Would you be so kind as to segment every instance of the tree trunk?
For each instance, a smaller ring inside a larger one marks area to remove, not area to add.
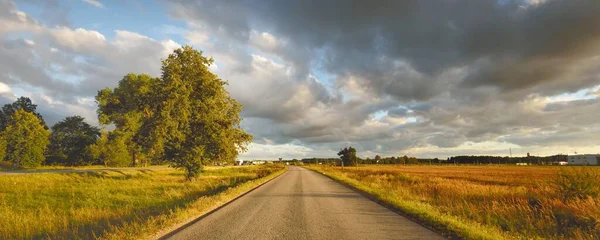
[[[132,167],[135,167],[136,165],[136,154],[135,150],[132,150]]]

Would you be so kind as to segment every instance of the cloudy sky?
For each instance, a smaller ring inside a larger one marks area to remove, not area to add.
[[[273,159],[277,158],[334,157],[340,148],[351,145],[357,148],[360,156],[394,156],[445,157],[461,154],[509,155],[509,147],[516,157],[530,153],[539,155],[600,152],[600,0],[500,0],[362,1],[336,0],[322,1],[304,0],[292,1],[270,0],[195,1],[179,0],[159,1],[123,0],[0,0],[0,104],[12,102],[19,96],[30,96],[49,124],[71,115],[81,115],[90,123],[97,125],[94,96],[99,89],[115,86],[125,73],[147,73],[154,76],[160,76],[160,60],[182,45],[190,45],[216,60],[212,70],[230,83],[228,89],[243,105],[243,126],[255,139],[250,150],[240,158]]]

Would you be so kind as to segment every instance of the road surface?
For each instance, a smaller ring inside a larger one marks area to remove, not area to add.
[[[441,236],[411,221],[368,199],[348,188],[318,173],[298,167],[290,166],[289,171],[275,179],[196,222],[188,227],[168,237],[168,239],[443,239]]]

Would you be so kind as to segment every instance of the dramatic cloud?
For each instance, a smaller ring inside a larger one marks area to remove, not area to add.
[[[173,17],[186,21],[205,37],[198,47],[205,48],[219,60],[220,54],[231,56],[242,71],[243,79],[222,71],[222,76],[231,81],[234,95],[239,96],[248,109],[245,113],[253,118],[251,126],[258,134],[280,143],[299,141],[311,147],[327,142],[332,148],[347,144],[357,144],[363,150],[394,154],[419,148],[458,148],[469,142],[495,142],[502,147],[509,143],[524,147],[557,146],[593,146],[590,141],[568,141],[573,137],[589,140],[598,134],[598,124],[587,120],[599,117],[591,108],[600,105],[596,100],[584,105],[568,101],[556,103],[548,101],[548,97],[575,92],[600,85],[600,1],[380,1],[376,3],[360,1],[268,1],[189,1],[181,0],[172,5],[171,12]],[[248,47],[274,60],[280,67],[263,72],[271,76],[256,74],[256,57],[244,58],[244,47]],[[297,84],[310,85],[316,75],[329,77],[326,85],[319,81],[322,97],[316,98]],[[533,138],[522,136],[544,132],[549,129],[563,136]],[[302,95],[302,105],[286,108],[286,104]],[[236,86],[253,85],[253,91],[235,91]],[[561,111],[550,111],[560,104],[570,106]],[[269,130],[260,129],[259,124],[269,125]],[[214,42],[227,43],[213,49]],[[579,132],[571,126],[580,126]],[[475,153],[479,150],[464,148]],[[567,135],[560,131],[572,131]]]
[[[23,0],[41,6],[41,14],[34,16],[19,9],[10,1],[0,0],[0,98],[3,103],[21,95],[30,95],[55,120],[74,113],[93,118],[95,109],[93,97],[98,89],[115,86],[118,80],[128,72],[160,75],[160,59],[182,44],[189,44],[215,59],[212,70],[230,83],[228,90],[244,105],[242,125],[256,137],[253,147],[244,157],[252,158],[303,157],[314,156],[333,157],[339,148],[349,145],[357,146],[362,156],[378,154],[442,157],[459,154],[506,154],[511,147],[516,154],[549,154],[590,151],[599,153],[600,114],[600,1],[544,0],[509,0],[357,1],[266,1],[244,0],[222,1],[162,1],[170,17],[185,24],[181,26],[163,25],[157,28],[169,37],[156,39],[137,33],[133,24],[108,31],[81,27],[67,18],[43,13],[58,9],[68,12],[69,8],[56,1]],[[85,1],[97,7],[104,7],[99,1]]]

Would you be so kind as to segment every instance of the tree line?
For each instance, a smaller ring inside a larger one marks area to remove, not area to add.
[[[456,156],[448,158],[447,160],[442,163],[449,164],[510,164],[523,163],[541,165],[550,165],[556,162],[567,161],[567,155],[558,154],[560,155],[544,156],[536,156],[514,157],[488,156]]]
[[[305,158],[300,161],[306,164],[322,164],[344,166],[355,166],[361,164],[417,164],[422,163],[426,161],[428,162],[433,159],[418,159],[415,157],[410,157],[405,155],[396,157],[395,156],[381,157],[379,154],[372,158],[362,158],[358,157],[356,149],[350,146],[345,148],[341,149],[338,153],[339,158]]]
[[[415,164],[420,163],[418,159],[414,157],[409,157],[405,155],[400,157],[393,157],[395,156],[387,157],[383,157],[383,158],[379,155],[377,155],[372,159],[368,157],[365,159],[356,156],[356,149],[350,146],[342,149],[338,152],[338,156],[340,156],[341,162],[345,166],[355,166],[359,164]]]
[[[240,127],[242,105],[230,96],[224,85],[229,84],[208,70],[214,60],[203,56],[201,52],[187,46],[176,50],[162,61],[162,77],[152,77],[146,74],[127,74],[114,89],[106,88],[99,91],[95,98],[98,105],[97,114],[101,128],[92,126],[79,116],[70,116],[48,128],[42,116],[37,111],[37,106],[30,99],[22,97],[12,104],[6,104],[0,113],[0,159],[11,162],[15,168],[35,167],[45,164],[52,164],[73,166],[95,164],[102,164],[106,166],[145,166],[149,164],[166,163],[185,170],[187,179],[191,179],[197,176],[205,165],[218,161],[227,162],[234,162],[239,152],[245,151],[253,138]]]
[[[410,157],[405,155],[396,157],[395,156],[381,157],[380,155],[376,155],[372,158],[368,157],[363,159],[357,156],[357,150],[351,146],[341,149],[338,153],[339,158],[305,158],[301,160],[304,164],[323,164],[341,166],[355,166],[361,164],[406,164],[410,165],[423,164],[438,164],[442,165],[449,164],[512,164],[523,163],[541,165],[551,165],[558,162],[567,161],[567,155],[539,156],[533,156],[517,157],[487,156],[456,156],[445,159],[433,158],[422,158]]]

